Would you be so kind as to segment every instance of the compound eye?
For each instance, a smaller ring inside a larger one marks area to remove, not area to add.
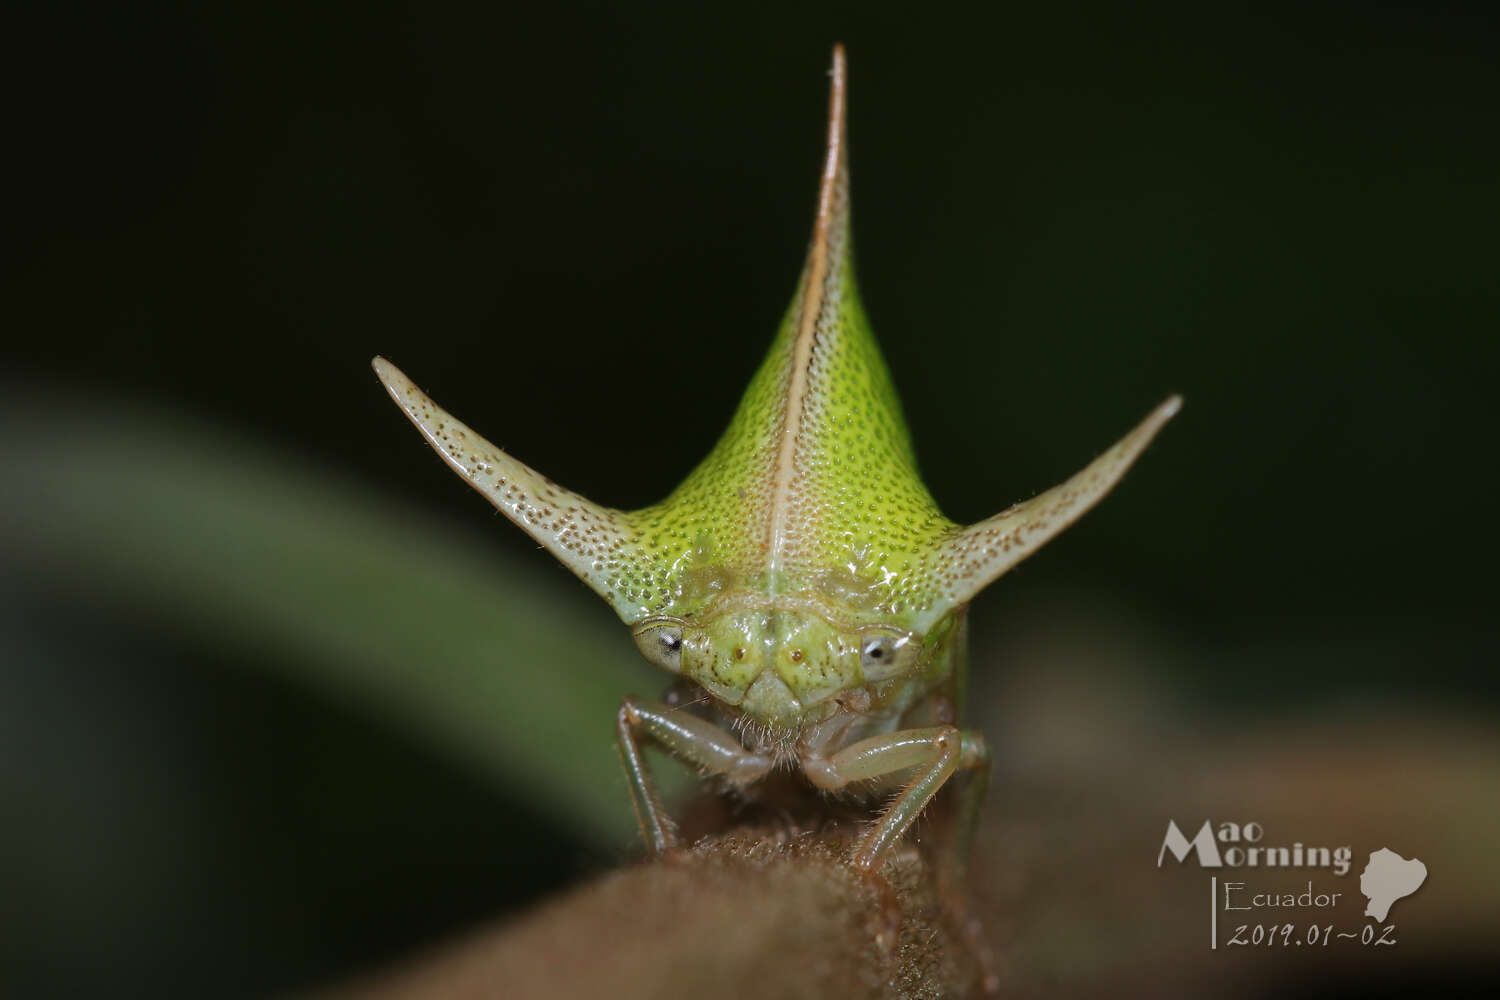
[[[673,673],[680,673],[683,642],[683,631],[681,625],[663,625],[645,629],[634,633],[634,639],[639,649],[648,661]]]
[[[874,680],[888,675],[897,669],[898,643],[894,638],[887,636],[877,636],[867,639],[861,648],[861,669],[867,679]]]

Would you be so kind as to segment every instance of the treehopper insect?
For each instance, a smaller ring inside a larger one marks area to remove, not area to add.
[[[811,243],[794,298],[768,353],[718,444],[677,489],[654,506],[632,511],[612,510],[556,485],[447,414],[383,357],[372,363],[385,388],[446,463],[615,608],[647,660],[701,690],[709,711],[694,713],[666,703],[626,698],[617,716],[618,743],[647,847],[655,854],[679,844],[678,832],[655,790],[640,748],[647,739],[704,772],[744,789],[782,767],[799,771],[815,788],[831,792],[881,780],[900,788],[854,845],[850,863],[873,875],[935,795],[957,774],[967,771],[952,853],[962,859],[988,776],[989,754],[981,733],[959,727],[968,603],[979,591],[1073,522],[1109,491],[1179,406],[1178,397],[1168,398],[1126,436],[1065,483],[970,526],[943,517],[920,478],[897,396],[857,295],[851,257],[844,53],[834,50],[826,147]]]

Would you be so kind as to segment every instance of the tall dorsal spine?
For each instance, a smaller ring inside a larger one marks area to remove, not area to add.
[[[798,452],[803,443],[802,429],[814,347],[821,332],[834,320],[840,301],[841,266],[849,231],[849,188],[846,119],[846,60],[842,45],[835,45],[831,73],[826,150],[820,184],[814,232],[806,264],[777,453],[768,522],[769,567],[773,583],[780,578],[798,474]]]
[[[679,487],[657,505],[629,512],[610,509],[562,488],[497,448],[437,406],[391,364],[377,358],[375,369],[393,397],[451,467],[605,599],[629,624],[655,617],[694,618],[728,592],[769,604],[813,598],[828,602],[851,621],[885,623],[924,632],[1065,528],[1110,490],[1180,404],[1174,396],[1086,469],[1060,486],[968,528],[945,519],[921,479],[895,387],[859,300],[851,254],[845,53],[840,45],[833,51],[825,149],[813,232],[796,293],[767,354],[719,441]],[[1002,436],[975,453],[984,462],[1004,453]]]

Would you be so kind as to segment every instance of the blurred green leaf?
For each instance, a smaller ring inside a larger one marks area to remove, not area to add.
[[[477,767],[594,844],[619,844],[632,834],[635,825],[612,744],[612,721],[622,695],[631,689],[655,690],[663,680],[635,658],[607,612],[581,586],[569,595],[565,579],[537,581],[533,570],[350,481],[311,469],[239,437],[128,408],[106,408],[70,395],[9,393],[11,405],[0,427],[6,481],[0,496],[0,546],[8,565],[149,615],[204,641],[245,651],[246,659],[361,706],[458,761]]]

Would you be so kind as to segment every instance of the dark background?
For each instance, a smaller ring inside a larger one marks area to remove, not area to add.
[[[1192,704],[1232,717],[1378,702],[1462,713],[1495,724],[1493,459],[1500,47],[1487,6],[1311,3],[1244,13],[1185,4],[1141,11],[1103,3],[810,12],[800,6],[680,7],[370,5],[50,6],[11,31],[5,344],[8,444],[73,412],[127,422],[136,411],[212,429],[457,531],[598,626],[609,614],[443,470],[390,404],[367,367],[380,352],[501,446],[593,499],[628,509],[663,496],[713,444],[789,301],[810,228],[831,42],[849,47],[856,250],[863,297],[902,394],[930,488],[955,520],[976,520],[1069,475],[1174,390],[1186,406],[1115,497],[975,605],[977,659],[1019,608],[1100,608],[1158,638],[1139,668]],[[578,836],[512,789],[228,639],[185,627],[150,590],[12,540],[5,568],[4,850],[0,864],[5,991],[249,995],[333,979],[517,908],[629,854],[628,842]],[[605,716],[587,751],[608,753]],[[13,472],[8,502],[27,502]]]

